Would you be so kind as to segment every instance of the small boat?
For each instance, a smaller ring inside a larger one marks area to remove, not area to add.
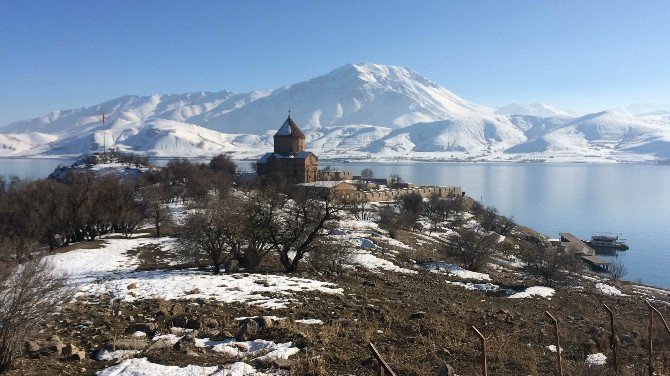
[[[628,250],[629,248],[624,239],[619,239],[619,234],[607,233],[599,233],[591,236],[591,241],[585,241],[588,245],[594,248],[597,248],[613,250]]]

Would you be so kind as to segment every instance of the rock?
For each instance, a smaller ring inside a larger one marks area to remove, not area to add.
[[[239,272],[240,268],[240,265],[238,261],[233,259],[234,260],[228,260],[224,265],[224,266],[226,273],[235,273]]]
[[[25,346],[25,348],[26,352],[30,353],[34,353],[39,352],[42,348],[42,346],[35,341],[26,341]]]
[[[185,292],[186,295],[196,295],[201,293],[201,290],[198,288],[193,288],[193,289],[186,291]]]
[[[62,353],[63,356],[71,360],[78,361],[80,361],[86,358],[86,355],[85,351],[79,348],[75,345],[71,343],[69,343],[63,348]]]
[[[136,323],[130,326],[126,329],[126,332],[131,333],[137,332],[138,331],[152,334],[156,332],[158,328],[158,324],[157,324],[153,322],[147,322],[143,323]]]
[[[259,329],[258,324],[255,320],[251,319],[246,319],[242,324],[235,337],[239,341],[246,341],[253,337],[255,337]]]
[[[142,350],[147,347],[147,341],[141,338],[134,337],[136,338],[124,338],[118,339],[105,345],[105,348],[111,351],[118,350]]]
[[[149,345],[146,349],[146,351],[162,350],[163,349],[171,348],[174,346],[173,345],[169,340],[165,338],[162,338],[155,341]]]
[[[48,345],[47,350],[53,353],[60,355],[64,349],[65,345],[61,340],[59,337],[54,335],[51,338]]]
[[[427,314],[423,311],[418,311],[416,312],[415,312],[410,315],[410,319],[417,319],[424,318],[426,315]]]
[[[134,282],[132,283],[130,283],[127,287],[128,290],[136,289],[137,288],[137,284]]]
[[[188,352],[191,351],[192,353],[195,348],[195,338],[192,334],[188,334],[184,336],[178,341],[173,345],[173,349],[184,352]]]
[[[445,363],[440,367],[438,374],[440,376],[455,376],[455,372],[454,370],[449,364]]]
[[[256,319],[256,320],[261,328],[269,328],[274,326],[274,320],[271,318],[267,316],[262,316],[257,318]]]

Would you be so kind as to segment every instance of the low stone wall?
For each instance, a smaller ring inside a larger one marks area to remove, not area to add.
[[[461,187],[457,186],[445,186],[441,187],[435,186],[422,186],[418,187],[397,189],[391,189],[368,191],[358,191],[352,194],[358,199],[365,199],[370,202],[393,201],[404,195],[412,193],[419,193],[422,197],[427,198],[435,194],[441,197],[453,197],[461,194]]]

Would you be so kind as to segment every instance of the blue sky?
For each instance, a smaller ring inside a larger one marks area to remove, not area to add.
[[[202,91],[271,89],[320,75],[344,64],[364,61],[409,67],[463,97],[479,104],[498,106],[513,102],[542,102],[578,111],[592,111],[640,102],[670,103],[670,1],[392,1],[122,1],[46,1],[0,0],[0,124],[44,114],[49,111],[91,105],[126,94],[176,93]]]

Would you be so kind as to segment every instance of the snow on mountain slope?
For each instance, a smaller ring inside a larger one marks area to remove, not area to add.
[[[508,149],[505,153],[538,153],[546,156],[570,154],[574,156],[589,157],[610,157],[615,158],[620,155],[633,154],[647,154],[646,158],[652,157],[663,158],[670,158],[670,125],[663,122],[649,120],[637,117],[628,112],[618,111],[605,111],[598,113],[586,115],[571,121],[548,132],[544,135]]]
[[[468,102],[407,68],[366,63],[342,66],[326,75],[275,90],[269,95],[253,102],[237,111],[224,114],[207,122],[205,126],[224,132],[261,134],[273,131],[276,120],[285,117],[287,109],[291,109],[293,119],[305,129],[356,124],[362,124],[396,128],[420,122],[428,122],[462,116],[489,114],[493,110]]]
[[[638,116],[622,110],[601,112],[580,117],[544,104],[511,104],[495,111],[469,102],[407,68],[366,63],[342,66],[325,75],[274,90],[237,93],[227,91],[143,96],[125,96],[96,105],[73,110],[55,111],[38,118],[12,123],[0,129],[0,156],[26,156],[47,155],[71,156],[100,150],[105,146],[163,157],[205,157],[229,151],[239,158],[254,158],[272,148],[272,135],[284,120],[288,109],[307,136],[308,148],[325,158],[394,159],[402,158],[423,159],[511,160],[648,161],[670,159],[670,110],[660,105],[636,105],[630,109],[643,114]],[[103,108],[107,121],[104,128],[101,121]]]
[[[539,103],[522,104],[518,103],[512,103],[499,108],[495,112],[495,114],[504,115],[528,115],[544,117],[561,116],[574,116],[571,112],[564,110],[558,109],[550,105]]]
[[[20,154],[34,150],[40,150],[47,144],[56,140],[57,136],[34,132],[29,133],[17,134],[0,134],[0,156],[10,156]]]
[[[456,152],[474,155],[483,155],[503,150],[526,140],[525,134],[506,117],[502,116],[482,116],[478,117],[458,118],[428,123],[419,123],[392,131],[386,136],[363,149],[369,153],[390,154],[406,154],[410,152]]]

